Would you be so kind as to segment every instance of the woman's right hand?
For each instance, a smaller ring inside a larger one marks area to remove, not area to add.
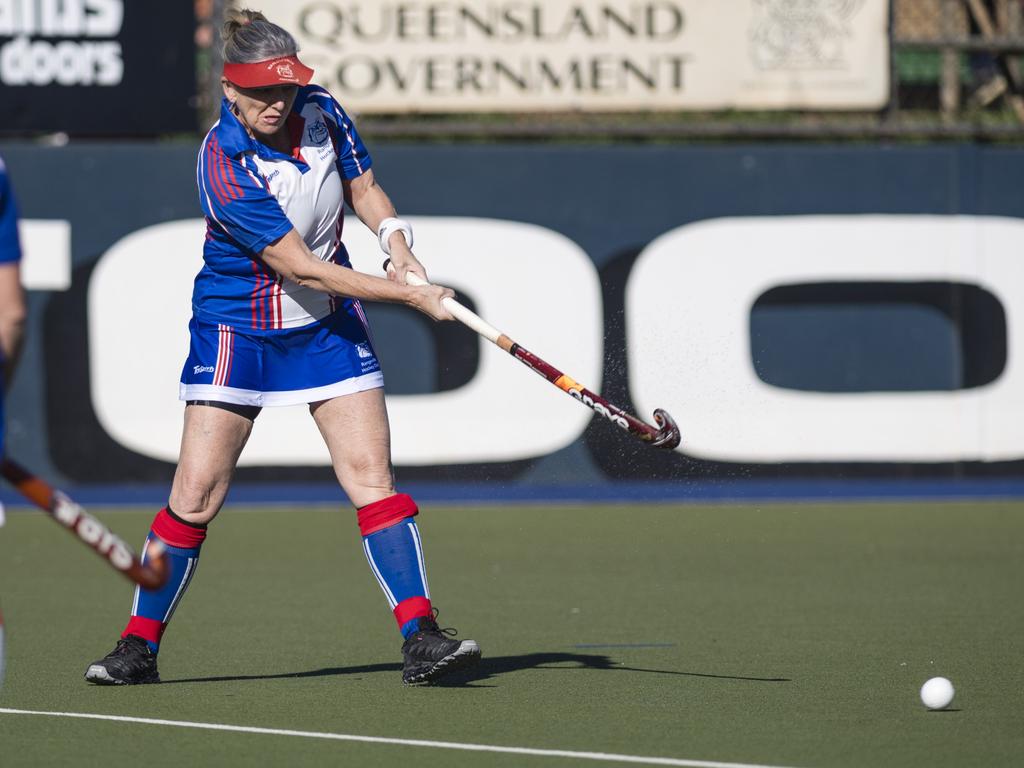
[[[443,298],[454,298],[455,292],[451,289],[443,286],[432,284],[419,286],[408,286],[413,293],[410,302],[412,306],[436,321],[450,321],[456,319],[443,304]]]

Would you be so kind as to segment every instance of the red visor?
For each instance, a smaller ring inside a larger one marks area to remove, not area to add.
[[[252,63],[224,63],[223,76],[236,85],[245,88],[258,88],[283,84],[292,85],[306,85],[311,80],[314,70],[301,63],[296,56],[288,56]]]

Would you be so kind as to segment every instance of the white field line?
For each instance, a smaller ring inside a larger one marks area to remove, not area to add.
[[[500,746],[466,743],[367,736],[322,732],[267,728],[258,727],[82,713],[40,711],[0,708],[0,714],[43,716],[86,719],[244,733],[367,743],[508,754],[652,765],[675,766],[686,768],[785,768],[780,766],[629,755],[610,753]]]

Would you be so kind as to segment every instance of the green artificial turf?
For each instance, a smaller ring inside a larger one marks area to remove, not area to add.
[[[160,658],[163,685],[125,688],[93,687],[81,679],[87,663],[109,651],[126,621],[131,586],[41,513],[15,512],[0,533],[0,596],[8,628],[8,671],[0,708],[104,714],[370,736],[782,766],[994,766],[1024,763],[1024,504],[990,503],[713,506],[628,505],[426,508],[420,517],[431,589],[441,622],[480,642],[485,657],[474,675],[442,687],[405,689],[400,682],[400,640],[386,603],[364,560],[353,513],[321,508],[227,508],[212,527],[194,583],[166,635]],[[606,764],[565,757],[512,755],[0,713],[0,766],[266,765],[570,766]],[[927,712],[918,700],[919,685],[936,674],[951,678],[958,690],[950,712]],[[141,543],[153,512],[92,510],[130,542]]]

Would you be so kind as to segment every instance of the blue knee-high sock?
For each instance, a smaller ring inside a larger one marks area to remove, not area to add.
[[[176,608],[186,591],[195,572],[202,543],[205,539],[207,527],[190,524],[174,515],[169,508],[165,508],[156,516],[147,540],[157,539],[164,544],[169,566],[169,577],[164,586],[155,591],[136,587],[130,619],[121,637],[133,634],[143,638],[155,654],[158,650],[162,635]]]
[[[363,534],[363,547],[370,567],[385,594],[403,636],[407,637],[419,628],[419,618],[433,617],[420,535],[413,516],[419,511],[411,498],[402,493],[358,509],[360,527]]]

